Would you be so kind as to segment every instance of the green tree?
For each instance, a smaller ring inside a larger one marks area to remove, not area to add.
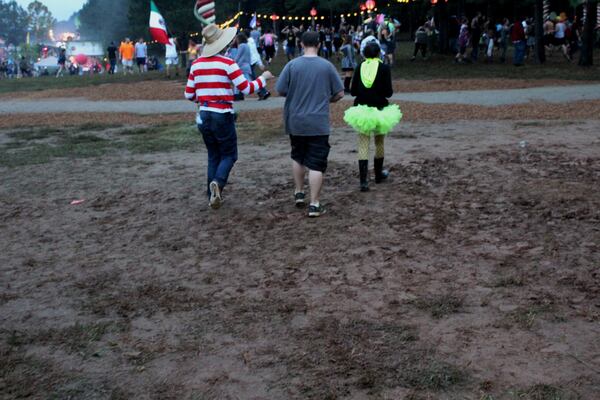
[[[36,0],[30,3],[27,8],[29,30],[39,42],[48,38],[49,31],[54,27],[56,21],[47,7],[41,2]]]
[[[79,13],[80,29],[81,35],[85,38],[102,41],[106,44],[112,41],[117,41],[122,39],[126,36],[130,35],[130,22],[128,18],[129,0],[88,0]]]
[[[28,17],[27,12],[14,1],[6,2],[0,0],[0,36],[8,42],[8,43],[17,44],[25,42],[28,24]]]

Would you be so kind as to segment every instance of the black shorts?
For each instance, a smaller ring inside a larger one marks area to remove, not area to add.
[[[146,58],[137,58],[137,65],[140,66],[145,65],[146,63]]]
[[[291,158],[295,161],[309,169],[314,171],[325,172],[327,168],[327,161],[330,149],[329,140],[329,135],[313,136],[302,136],[290,135],[292,149],[291,152]]]
[[[565,38],[556,38],[555,36],[554,41],[554,45],[557,46],[562,46],[566,44],[566,42]]]

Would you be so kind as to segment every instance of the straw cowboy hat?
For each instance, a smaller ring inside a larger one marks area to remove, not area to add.
[[[220,29],[216,24],[210,24],[204,28],[202,32],[203,40],[203,49],[200,57],[210,57],[219,53],[231,43],[237,34],[237,28],[232,28]]]

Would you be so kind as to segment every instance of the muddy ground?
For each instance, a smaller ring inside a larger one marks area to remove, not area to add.
[[[86,131],[36,128],[4,128],[0,135],[2,185],[0,189],[0,399],[77,399],[597,399],[600,386],[600,121],[500,121],[406,122],[386,140],[387,161],[392,173],[389,183],[372,186],[372,192],[359,194],[354,133],[338,127],[332,138],[333,148],[323,198],[329,213],[314,221],[293,206],[287,139],[278,132],[241,132],[240,158],[227,189],[224,209],[209,211],[203,191],[206,154],[191,125],[168,128],[86,127]]]

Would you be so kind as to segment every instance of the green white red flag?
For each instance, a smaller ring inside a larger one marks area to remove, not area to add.
[[[169,38],[165,21],[160,13],[153,0],[151,0],[151,6],[149,27],[151,36],[155,40],[159,43],[164,44],[169,44]]]

